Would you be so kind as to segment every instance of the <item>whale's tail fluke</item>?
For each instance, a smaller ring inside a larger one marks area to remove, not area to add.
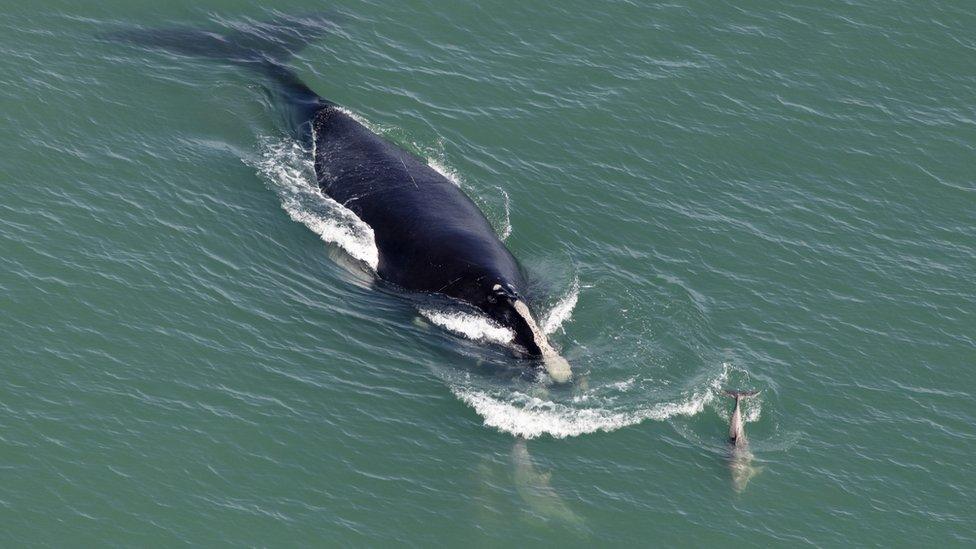
[[[290,121],[293,131],[304,125],[319,107],[330,103],[317,95],[285,64],[306,46],[338,28],[336,15],[329,13],[315,13],[300,15],[280,15],[268,21],[243,20],[237,22],[218,20],[211,30],[190,26],[173,26],[156,28],[139,26],[122,28],[101,33],[100,37],[110,41],[126,43],[150,49],[157,49],[192,57],[205,58],[238,66],[260,73],[274,83],[274,92],[281,95],[290,108]]]
[[[138,26],[109,31],[100,35],[106,39],[174,52],[189,56],[209,58],[243,65],[269,63],[285,63],[310,43],[320,39],[326,34],[337,29],[336,15],[327,13],[315,13],[300,15],[280,15],[268,21],[257,21],[248,19],[238,22],[217,20],[217,29],[204,29],[193,26],[181,25],[157,28]]]
[[[731,397],[738,400],[758,395],[761,391],[757,390],[747,391],[723,390],[723,393],[727,396]]]

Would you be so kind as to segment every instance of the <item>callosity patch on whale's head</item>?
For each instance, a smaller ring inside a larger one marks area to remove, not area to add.
[[[530,354],[536,355],[540,352],[528,326],[521,320],[521,316],[512,305],[521,298],[512,285],[503,283],[496,283],[486,290],[486,303],[484,307],[496,320],[513,329],[516,335],[516,342],[523,347]]]

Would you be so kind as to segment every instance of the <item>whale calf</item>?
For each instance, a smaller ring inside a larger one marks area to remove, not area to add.
[[[496,234],[482,212],[462,190],[420,158],[371,131],[336,104],[316,94],[285,64],[295,52],[335,27],[328,16],[285,16],[273,21],[242,26],[224,34],[184,27],[164,29],[130,29],[106,35],[115,40],[233,63],[265,75],[285,110],[286,122],[294,136],[312,149],[317,184],[323,193],[350,210],[372,228],[378,252],[377,276],[383,280],[406,291],[440,294],[472,306],[512,332],[514,348],[521,355],[537,359],[554,382],[570,381],[571,366],[555,349],[537,323],[524,293],[527,283],[517,261]]]
[[[724,394],[735,399],[735,405],[730,419],[729,430],[729,465],[732,478],[733,488],[738,492],[742,492],[752,478],[762,470],[752,465],[753,455],[749,448],[748,440],[746,436],[744,422],[741,409],[741,401],[746,398],[752,397],[760,393],[757,391],[737,391],[725,390]]]

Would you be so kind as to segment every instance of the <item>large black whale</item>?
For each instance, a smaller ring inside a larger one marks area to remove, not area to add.
[[[541,358],[550,376],[556,381],[567,381],[570,376],[570,366],[552,347],[532,316],[520,291],[527,285],[516,260],[498,237],[480,209],[454,184],[419,158],[377,135],[335,105],[320,99],[321,105],[310,119],[315,171],[319,186],[325,194],[352,211],[373,229],[379,255],[377,274],[383,279],[407,290],[442,294],[475,306],[497,322],[513,330],[516,344],[528,355]]]
[[[291,18],[247,26],[225,34],[183,28],[130,30],[112,33],[111,37],[133,43],[226,60],[260,71],[274,83],[273,89],[285,107],[288,126],[313,150],[316,179],[322,192],[353,212],[373,229],[378,255],[377,273],[380,278],[405,290],[445,295],[475,307],[514,333],[514,343],[520,353],[539,359],[552,379],[562,383],[571,378],[570,364],[556,352],[533,317],[523,293],[527,284],[516,260],[497,235],[481,211],[461,189],[421,159],[374,133],[337,105],[317,95],[284,63],[294,52],[319,35],[330,22],[314,18]]]

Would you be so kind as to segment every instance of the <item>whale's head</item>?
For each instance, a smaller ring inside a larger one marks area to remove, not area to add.
[[[544,333],[537,324],[523,299],[510,284],[494,283],[479,305],[492,319],[514,332],[514,344],[524,350],[527,355],[541,359],[552,380],[560,383],[569,381],[571,375],[570,364],[553,349]]]
[[[537,333],[537,326],[528,309],[524,307],[524,301],[512,285],[504,283],[496,283],[484,290],[485,294],[482,301],[479,305],[493,320],[512,331],[514,335],[513,343],[528,355],[534,357],[541,357],[543,352]],[[522,304],[521,308],[518,304]]]

